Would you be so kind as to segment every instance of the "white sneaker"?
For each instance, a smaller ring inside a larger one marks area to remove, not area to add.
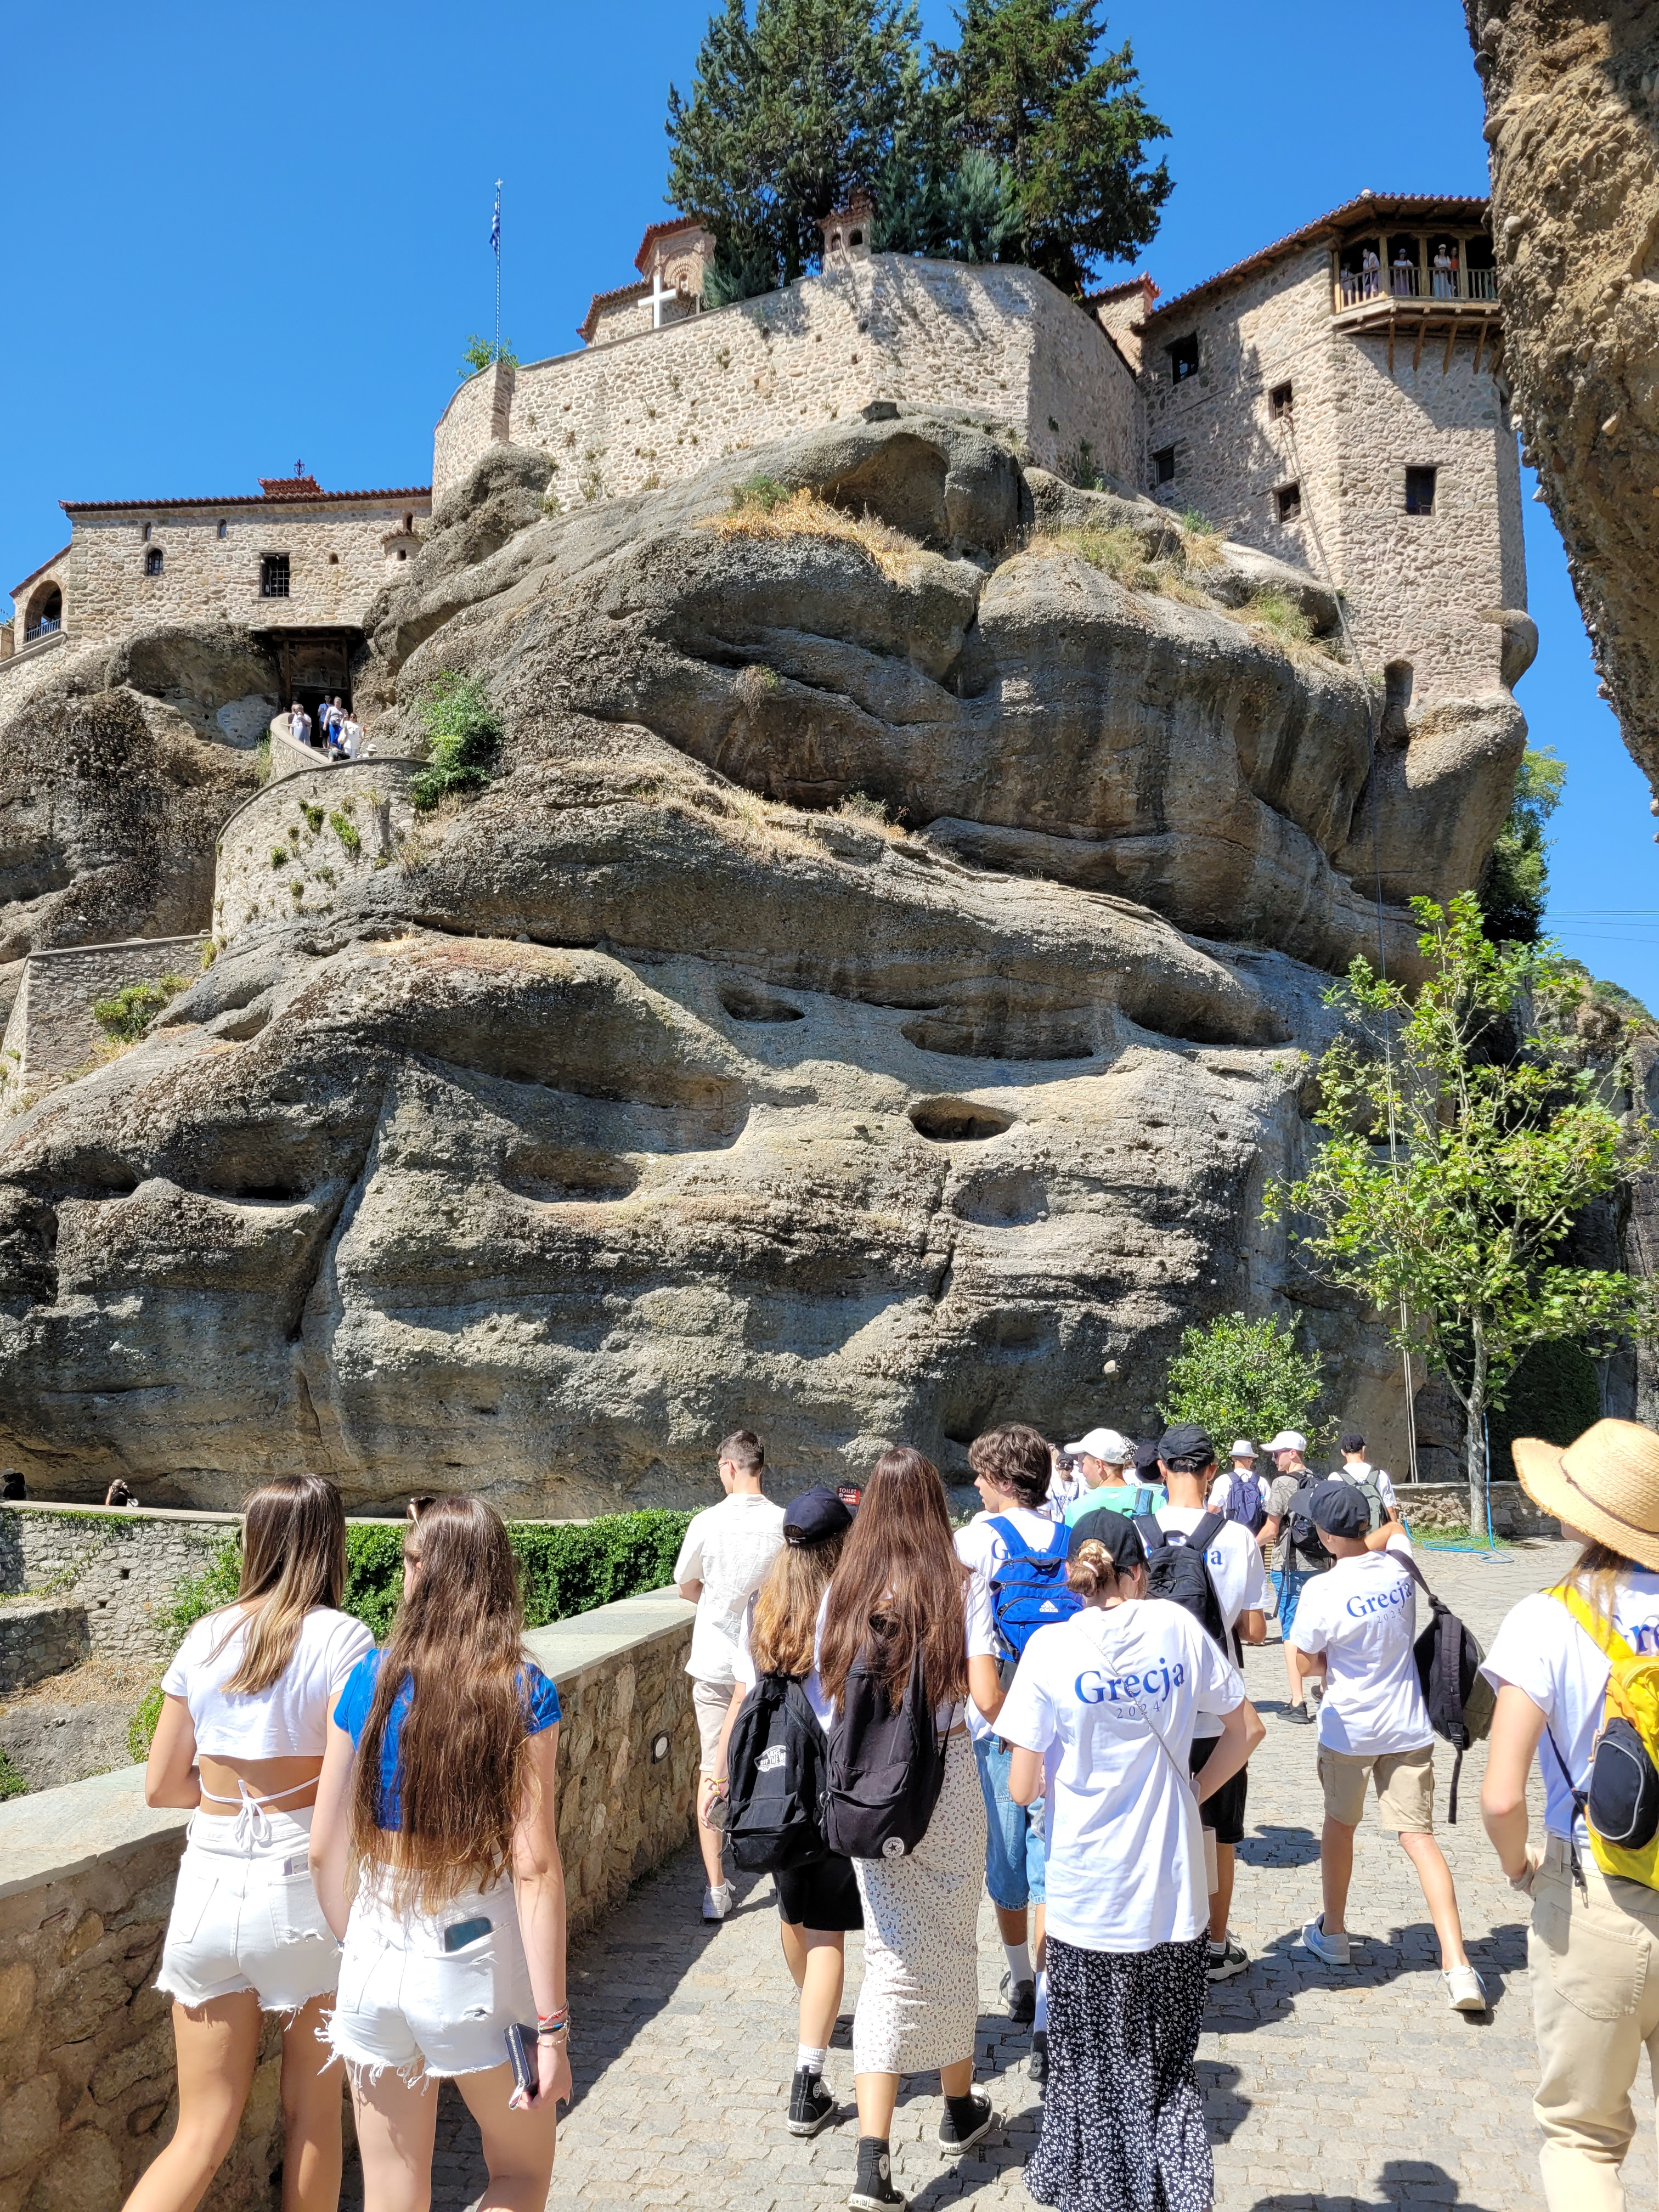
[[[730,1883],[723,1883],[717,1887],[705,1887],[701,1915],[705,1922],[720,1923],[728,1916],[733,1898]]]
[[[1461,2012],[1476,2014],[1488,2011],[1490,2007],[1481,1978],[1475,1969],[1467,1964],[1445,1971],[1443,1978],[1447,1986],[1449,2008]]]
[[[1346,1966],[1350,1962],[1350,1938],[1346,1931],[1328,1935],[1322,1929],[1322,1913],[1304,1926],[1301,1940],[1304,1947],[1328,1965]]]

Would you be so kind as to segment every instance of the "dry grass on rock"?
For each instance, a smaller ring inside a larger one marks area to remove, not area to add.
[[[702,525],[723,538],[748,537],[778,540],[804,537],[833,539],[858,545],[895,581],[904,581],[923,549],[915,540],[869,514],[853,515],[829,504],[809,489],[791,492],[773,479],[760,477],[736,489],[729,512],[706,518]]]

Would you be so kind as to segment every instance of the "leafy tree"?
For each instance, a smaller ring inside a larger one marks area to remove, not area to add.
[[[464,380],[496,363],[514,368],[518,367],[518,357],[509,340],[497,343],[474,334],[469,337],[457,374]]]
[[[1414,1000],[1358,959],[1330,999],[1346,1005],[1349,1021],[1318,1065],[1323,1144],[1305,1176],[1268,1194],[1268,1218],[1287,1218],[1302,1250],[1323,1278],[1366,1296],[1397,1338],[1445,1377],[1466,1413],[1470,1527],[1484,1525],[1488,1482],[1485,1422],[1530,1345],[1564,1340],[1607,1347],[1652,1316],[1648,1286],[1620,1273],[1567,1265],[1559,1255],[1580,1212],[1591,1200],[1612,1195],[1651,1163],[1656,1148],[1649,1124],[1622,1127],[1589,1072],[1575,1069],[1526,1027],[1533,995],[1563,988],[1562,964],[1552,949],[1488,940],[1477,899],[1465,893],[1446,908],[1414,900],[1428,975]]]
[[[676,206],[699,213],[715,233],[718,248],[710,301],[744,296],[793,280],[822,257],[818,219],[844,206],[859,187],[873,191],[899,139],[921,137],[927,99],[915,9],[909,0],[757,0],[751,25],[744,0],[730,0],[707,27],[689,99],[671,87],[667,130],[672,143],[667,197]]]
[[[1273,1316],[1254,1319],[1237,1311],[1188,1328],[1169,1367],[1160,1411],[1166,1423],[1194,1422],[1206,1428],[1222,1454],[1235,1437],[1261,1442],[1285,1428],[1309,1433],[1311,1412],[1323,1391],[1320,1359],[1297,1351],[1293,1329]]]
[[[434,677],[416,705],[428,744],[428,764],[410,785],[413,805],[420,811],[432,811],[446,796],[482,790],[492,779],[501,739],[501,725],[483,684],[477,679],[445,670]]]
[[[1544,827],[1561,803],[1567,767],[1551,750],[1528,748],[1523,756],[1510,811],[1490,856],[1479,890],[1487,934],[1494,939],[1533,944],[1539,940],[1547,894],[1548,877]]]
[[[1146,166],[1146,144],[1170,133],[1141,98],[1130,45],[1097,55],[1105,31],[1098,0],[968,0],[957,16],[961,40],[956,51],[935,49],[933,62],[949,106],[953,135],[1008,167],[1016,199],[1014,230],[1018,240],[1003,257],[1025,260],[1067,292],[1081,291],[1097,260],[1127,258],[1152,240],[1172,185],[1165,163]]]

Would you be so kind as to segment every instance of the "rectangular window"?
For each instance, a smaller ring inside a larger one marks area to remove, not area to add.
[[[290,573],[289,555],[283,553],[261,556],[260,597],[269,599],[289,597],[290,588]]]
[[[1288,416],[1292,412],[1293,398],[1292,383],[1285,382],[1273,387],[1269,393],[1270,416],[1275,419]]]
[[[1176,476],[1176,447],[1172,445],[1154,452],[1152,456],[1156,484],[1160,486],[1171,483]]]
[[[1408,466],[1406,471],[1405,507],[1407,515],[1428,517],[1435,513],[1437,469],[1431,466]]]
[[[1281,525],[1292,522],[1299,517],[1301,507],[1301,498],[1299,483],[1293,483],[1278,489],[1275,494],[1278,520]]]
[[[1172,383],[1178,385],[1188,378],[1197,374],[1200,365],[1199,337],[1195,332],[1169,345],[1166,349],[1170,362]]]

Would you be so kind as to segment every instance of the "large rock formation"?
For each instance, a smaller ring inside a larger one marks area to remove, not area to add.
[[[1562,537],[1601,677],[1634,758],[1659,788],[1659,510],[1653,472],[1659,425],[1659,15],[1642,0],[1465,0],[1478,70],[1485,83],[1505,372],[1513,384],[1515,423]]]
[[[742,1419],[764,1431],[784,1481],[863,1464],[887,1437],[913,1437],[957,1473],[979,1427],[1018,1414],[1070,1434],[1102,1417],[1146,1423],[1168,1355],[1188,1321],[1286,1291],[1284,1240],[1259,1222],[1262,1185],[1302,1156],[1304,1060],[1329,1034],[1328,973],[1383,939],[1405,960],[1410,929],[1341,872],[1349,848],[1419,843],[1426,890],[1472,881],[1507,800],[1520,731],[1502,698],[1474,738],[1388,783],[1369,758],[1370,700],[1335,648],[1336,608],[1309,579],[1177,532],[1151,504],[1077,492],[1028,470],[981,424],[902,413],[724,462],[696,482],[555,520],[539,512],[544,462],[498,450],[441,513],[406,582],[375,608],[356,689],[375,705],[374,754],[409,752],[421,686],[445,669],[483,683],[506,733],[495,784],[412,828],[358,763],[347,831],[276,786],[225,831],[221,884],[294,868],[292,915],[238,895],[216,962],[141,1045],[15,1122],[0,1152],[0,1433],[6,1456],[59,1493],[91,1494],[118,1469],[149,1498],[231,1502],[267,1469],[324,1465],[358,1502],[464,1483],[540,1513],[693,1496],[717,1435]],[[1340,1301],[1308,1314],[1373,1434],[1400,1396],[1387,1354]],[[734,514],[733,488],[758,474],[763,495]]]

